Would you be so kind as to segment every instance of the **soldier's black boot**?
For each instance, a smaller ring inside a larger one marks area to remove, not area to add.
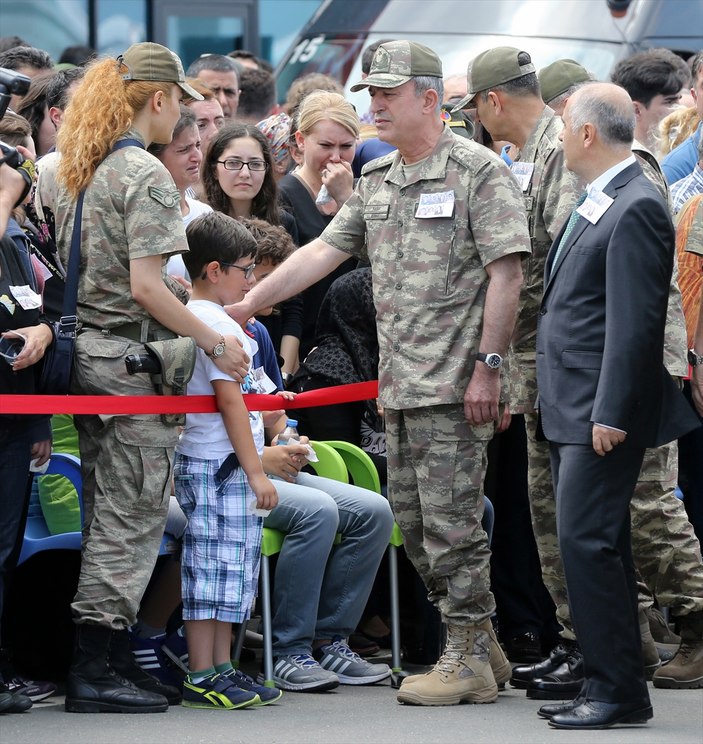
[[[179,705],[182,699],[181,693],[176,687],[165,684],[142,669],[136,661],[130,648],[128,631],[126,629],[121,631],[113,631],[110,642],[108,659],[110,667],[122,677],[132,683],[141,690],[161,695],[167,699],[169,705]]]
[[[113,670],[108,663],[108,655],[111,637],[113,632],[109,627],[93,624],[79,624],[77,628],[74,654],[71,667],[68,674],[65,707],[68,712],[95,713],[102,712],[125,713],[153,713],[167,711],[168,701],[164,696],[146,691],[140,689]]]

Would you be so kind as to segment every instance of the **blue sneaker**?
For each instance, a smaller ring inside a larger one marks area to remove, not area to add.
[[[185,629],[182,625],[177,630],[165,637],[161,649],[163,653],[172,662],[174,666],[183,671],[184,674],[188,672],[188,665],[189,661],[187,641],[185,635]]]
[[[250,691],[241,689],[233,684],[229,679],[225,679],[222,675],[215,674],[193,683],[188,674],[183,684],[183,695],[182,706],[191,708],[233,710],[260,704],[260,699],[258,695]]]
[[[267,687],[257,684],[254,679],[237,669],[233,669],[222,674],[223,678],[230,680],[235,686],[241,689],[256,693],[260,699],[259,706],[266,705],[275,702],[281,698],[283,693],[280,689]]]
[[[178,688],[182,686],[187,668],[184,671],[180,664],[176,665],[164,652],[163,645],[167,638],[166,633],[152,638],[144,638],[130,633],[130,648],[138,665],[144,671],[157,679],[164,684]]]

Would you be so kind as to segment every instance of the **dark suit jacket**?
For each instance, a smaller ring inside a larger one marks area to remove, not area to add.
[[[537,376],[542,430],[549,441],[565,444],[592,444],[592,423],[607,425],[627,431],[626,445],[651,448],[672,440],[695,427],[691,410],[663,365],[663,341],[669,283],[674,260],[675,234],[666,203],[635,162],[611,180],[605,191],[614,201],[595,225],[580,217],[553,267],[551,266],[564,229],[557,236],[547,258],[543,298],[540,311],[537,342]]]

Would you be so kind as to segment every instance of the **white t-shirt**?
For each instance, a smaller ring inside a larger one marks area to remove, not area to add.
[[[189,208],[189,212],[183,218],[184,228],[197,217],[213,211],[209,205],[186,195],[185,200]],[[167,265],[167,274],[174,276],[180,276],[190,281],[190,277],[187,271],[181,254],[177,254],[169,258]]]
[[[220,459],[230,454],[234,450],[220,413],[199,413],[186,415],[186,424],[176,448],[177,452],[187,456],[205,459]],[[228,316],[223,307],[213,302],[204,300],[191,300],[187,306],[189,310],[207,325],[223,335],[237,336],[242,342],[247,355],[252,359],[258,350],[256,342],[247,336],[236,322]],[[216,380],[234,380],[230,376],[220,370],[202,349],[198,349],[193,375],[187,386],[187,395],[214,395],[212,382]],[[263,420],[260,412],[250,411],[249,419],[255,444],[260,457],[263,453],[264,441],[264,433]],[[251,368],[242,386],[242,392],[261,392],[251,377]]]

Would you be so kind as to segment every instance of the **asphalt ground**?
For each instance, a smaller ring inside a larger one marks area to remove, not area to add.
[[[7,744],[222,744],[356,744],[360,742],[399,744],[446,744],[457,742],[464,744],[563,744],[599,743],[605,744],[701,744],[703,740],[703,690],[660,690],[649,686],[655,715],[648,725],[599,731],[561,731],[552,729],[535,714],[540,702],[526,699],[524,691],[506,687],[495,704],[440,707],[415,707],[396,703],[396,690],[387,681],[371,686],[341,686],[327,693],[285,693],[279,702],[262,708],[230,711],[210,711],[172,707],[164,714],[70,714],[65,712],[61,695],[38,703],[27,713],[0,716],[0,743]],[[245,671],[256,672],[256,668],[244,666]]]

